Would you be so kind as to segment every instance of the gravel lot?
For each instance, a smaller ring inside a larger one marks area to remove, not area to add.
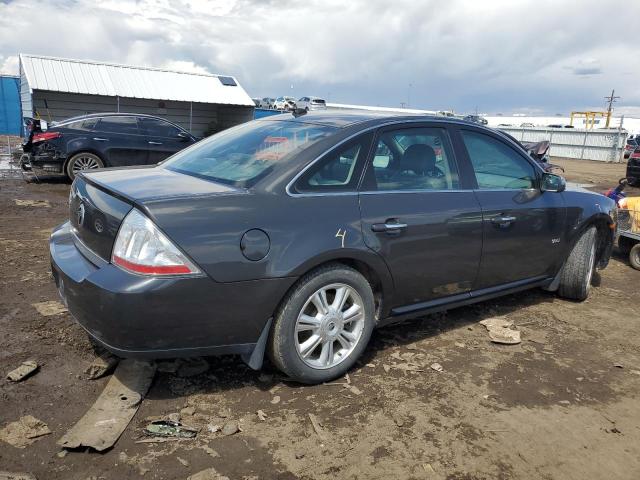
[[[305,386],[289,383],[268,365],[263,372],[251,372],[237,357],[209,358],[210,371],[187,379],[168,373],[159,373],[135,417],[113,449],[100,453],[73,450],[64,457],[55,442],[83,415],[99,395],[109,379],[88,380],[84,372],[94,355],[86,336],[67,313],[42,316],[33,304],[59,300],[50,276],[47,240],[51,228],[66,219],[69,184],[57,181],[36,184],[7,178],[0,180],[0,429],[28,414],[46,423],[51,432],[22,449],[0,441],[0,471],[30,472],[40,479],[183,479],[212,466],[219,474],[201,478],[260,479],[563,479],[640,479],[640,272],[631,269],[623,258],[614,257],[609,267],[598,276],[590,299],[583,303],[568,302],[542,291],[531,291],[378,330],[360,364],[345,378],[328,385]],[[147,422],[182,410],[182,423],[203,427],[196,438],[162,443],[137,443]],[[602,191],[624,176],[624,165],[560,160],[568,178]],[[522,344],[508,347],[491,343],[480,320],[503,314],[522,331]],[[17,384],[4,379],[6,373],[30,358],[42,365],[36,374]],[[239,422],[242,431],[227,437],[206,427],[234,420]],[[37,206],[17,205],[15,199],[38,201]],[[443,366],[441,373],[430,368],[435,361]]]

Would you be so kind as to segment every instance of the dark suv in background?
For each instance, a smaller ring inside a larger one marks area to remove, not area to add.
[[[45,172],[49,174],[64,174],[73,180],[78,171],[106,167],[137,165],[153,165],[197,141],[195,137],[180,127],[163,119],[149,115],[137,114],[103,113],[76,117],[52,124],[47,128],[38,128],[40,121],[36,123],[23,147],[28,159],[23,165],[28,169]]]

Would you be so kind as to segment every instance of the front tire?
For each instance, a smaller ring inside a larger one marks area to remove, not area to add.
[[[588,297],[595,268],[596,246],[596,227],[591,227],[583,234],[573,248],[566,261],[561,274],[560,282],[558,292],[562,297],[574,300],[583,301]]]
[[[375,308],[373,292],[367,280],[356,270],[340,264],[332,264],[317,269],[305,275],[285,298],[277,312],[269,343],[269,356],[277,368],[294,380],[309,384],[326,382],[345,374],[363,352],[369,341],[375,321]]]
[[[75,177],[80,171],[97,169],[100,168],[104,168],[104,163],[101,158],[94,154],[86,152],[81,152],[72,156],[67,163],[66,168],[67,176],[73,181]]]

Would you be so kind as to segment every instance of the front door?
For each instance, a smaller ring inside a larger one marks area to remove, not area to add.
[[[140,131],[146,138],[148,153],[148,163],[153,165],[158,163],[193,143],[190,136],[188,136],[180,129],[168,122],[158,119],[150,117],[138,117]]]
[[[558,264],[563,241],[562,235],[566,212],[563,195],[555,192],[541,192],[538,185],[540,171],[529,159],[500,136],[470,129],[461,129],[460,133],[477,179],[476,194],[483,210],[483,249],[481,265],[476,288],[481,289],[554,274]]]
[[[466,188],[453,155],[453,151],[446,129],[427,126],[383,129],[376,140],[374,153],[369,160],[360,194],[360,203],[363,235],[367,246],[383,256],[393,276],[395,291],[392,307],[406,307],[442,297],[469,292],[476,278],[480,261],[482,242],[482,221],[480,207],[473,191]]]

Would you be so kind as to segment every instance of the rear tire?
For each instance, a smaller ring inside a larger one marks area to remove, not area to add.
[[[303,383],[312,384],[329,381],[345,374],[354,364],[366,348],[374,326],[375,310],[374,297],[370,284],[359,272],[341,264],[332,264],[319,268],[305,275],[285,298],[277,311],[269,340],[269,356],[274,365],[293,380]]]
[[[639,270],[640,270],[640,243],[638,243],[632,247],[629,252],[629,260],[630,264],[634,269]]]
[[[559,296],[574,300],[583,301],[588,297],[595,268],[596,240],[596,228],[592,227],[585,231],[574,246],[566,261],[562,271],[558,290]]]
[[[65,171],[68,177],[73,181],[75,177],[80,171],[97,169],[100,168],[104,168],[104,163],[101,158],[94,154],[86,152],[79,152],[71,157],[67,163]]]

